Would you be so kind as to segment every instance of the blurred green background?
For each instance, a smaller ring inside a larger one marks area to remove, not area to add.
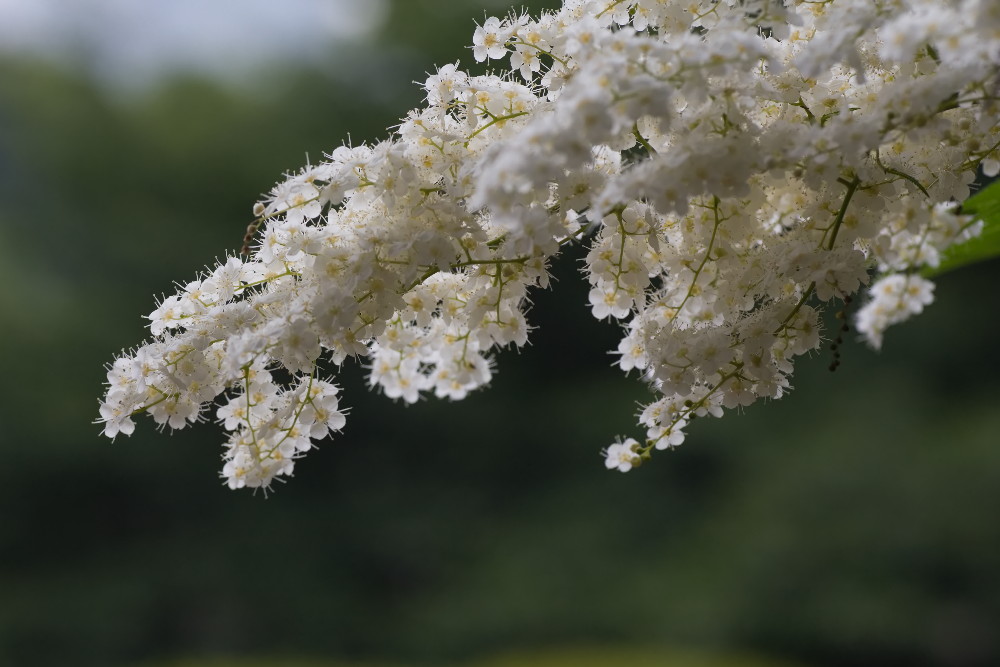
[[[793,393],[780,401],[692,426],[687,444],[628,476],[605,471],[599,452],[618,433],[635,433],[633,414],[646,389],[610,366],[617,329],[591,319],[573,250],[556,265],[556,289],[536,295],[530,348],[500,355],[494,385],[456,405],[430,400],[408,408],[367,392],[361,370],[349,367],[339,380],[351,411],[346,431],[299,463],[293,482],[265,495],[230,491],[219,481],[221,428],[208,424],[167,436],[143,419],[135,436],[107,442],[94,424],[107,361],[144,338],[143,318],[158,295],[239,245],[253,202],[281,175],[343,142],[378,138],[422,97],[416,85],[433,66],[469,57],[473,22],[498,3],[397,0],[374,39],[331,49],[331,67],[274,62],[249,86],[180,74],[125,96],[97,82],[85,70],[6,52],[0,58],[0,339],[6,375],[0,406],[0,666],[120,665],[205,667],[474,665],[480,667],[650,666],[707,667],[1000,665],[1000,407],[996,261],[943,277],[933,306],[917,320],[889,333],[882,354],[848,343],[840,370],[829,373],[830,351],[800,361]]]

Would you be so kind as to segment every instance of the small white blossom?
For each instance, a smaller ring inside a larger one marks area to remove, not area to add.
[[[608,447],[605,453],[605,464],[608,469],[616,469],[622,472],[627,472],[637,465],[640,457],[637,453],[640,444],[633,438],[627,438],[622,442],[618,442]]]
[[[510,27],[504,26],[496,17],[488,17],[484,24],[476,29],[473,38],[474,49],[473,54],[476,61],[481,62],[488,58],[497,60],[504,58],[507,52],[505,44],[511,33]]]

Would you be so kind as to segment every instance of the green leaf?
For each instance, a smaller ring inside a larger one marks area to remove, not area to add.
[[[937,268],[927,268],[920,273],[926,277],[934,277],[982,261],[1000,257],[1000,181],[996,181],[962,203],[962,213],[974,215],[984,223],[982,234],[963,243],[950,247],[943,253],[941,262]]]

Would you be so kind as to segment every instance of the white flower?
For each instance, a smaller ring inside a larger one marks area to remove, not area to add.
[[[634,438],[628,438],[621,442],[617,442],[608,447],[605,452],[605,464],[608,469],[616,469],[622,472],[627,472],[639,463],[639,457],[636,452],[640,444]]]
[[[507,52],[506,43],[510,36],[510,29],[502,24],[498,18],[488,17],[482,26],[477,27],[473,37],[473,54],[476,61],[481,62],[488,58],[498,60],[504,58]]]
[[[131,417],[131,412],[125,405],[108,402],[103,404],[100,409],[100,413],[101,419],[104,424],[103,435],[113,439],[120,433],[128,436],[134,432],[135,425]]]

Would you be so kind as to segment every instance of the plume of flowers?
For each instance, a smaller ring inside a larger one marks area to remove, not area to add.
[[[152,340],[114,360],[100,413],[105,435],[130,434],[140,412],[173,429],[214,417],[228,434],[221,473],[231,488],[268,486],[325,436],[345,425],[336,385],[316,370],[321,357],[337,367],[355,357],[368,368],[371,386],[411,403],[428,394],[457,400],[491,381],[494,349],[526,344],[530,328],[526,314],[530,289],[548,286],[548,263],[567,247],[584,245],[592,314],[622,326],[617,364],[648,382],[653,397],[640,413],[641,437],[620,437],[604,451],[606,466],[626,471],[683,440],[689,421],[785,394],[795,358],[820,346],[820,310],[869,288],[872,297],[858,312],[857,329],[877,347],[887,326],[918,312],[932,300],[932,283],[914,274],[939,262],[942,250],[977,233],[981,225],[960,210],[982,162],[992,170],[998,157],[997,75],[1000,64],[1000,3],[979,0],[566,0],[560,9],[534,18],[521,14],[488,18],[473,34],[473,58],[501,66],[497,74],[473,75],[447,64],[426,79],[426,105],[408,113],[390,139],[373,145],[344,146],[279,183],[257,204],[247,252],[180,286],[149,315]]]

